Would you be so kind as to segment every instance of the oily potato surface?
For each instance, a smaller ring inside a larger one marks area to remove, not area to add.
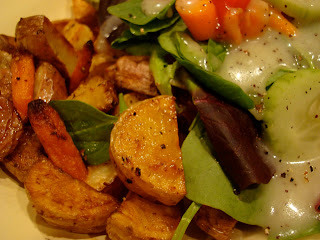
[[[30,170],[35,163],[42,160],[46,158],[42,152],[42,146],[39,140],[34,132],[31,127],[25,127],[23,132],[20,138],[17,146],[13,152],[5,158],[3,162],[8,171],[11,173],[22,183],[24,182]]]
[[[118,208],[118,201],[110,195],[98,192],[84,183],[71,177],[54,166],[51,162],[47,161],[41,161],[35,164],[30,171],[25,181],[25,188],[29,198],[38,213],[50,224],[69,231],[80,233],[99,233],[105,231],[106,223],[110,214]]]
[[[180,208],[177,206],[168,206],[151,202],[131,192],[121,204],[120,208],[116,212],[112,214],[108,221],[106,230],[109,238],[112,240],[121,240],[125,239],[138,240],[169,240],[172,238],[181,218]]]
[[[118,175],[128,189],[149,199],[149,200],[158,201],[167,205],[175,205],[183,198],[186,193],[181,151],[179,144],[177,120],[174,97],[162,95],[157,97],[148,99],[140,102],[134,105],[121,114],[111,133],[110,146],[110,154],[111,158],[115,164]]]

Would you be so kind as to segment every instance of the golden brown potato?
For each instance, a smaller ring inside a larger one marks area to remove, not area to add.
[[[106,226],[107,220],[111,213],[117,209],[119,204],[115,198],[107,194],[101,193],[96,191],[85,183],[75,179],[58,169],[49,161],[40,161],[32,167],[25,181],[25,187],[29,198],[38,213],[50,224],[69,231],[81,233],[99,233],[104,231]]]
[[[12,55],[4,51],[1,51],[0,49],[0,95],[6,98],[10,101],[12,101],[12,82],[11,75],[12,77],[11,71],[11,67]],[[1,40],[1,35],[0,38]]]
[[[114,164],[110,161],[109,162],[97,165],[92,165],[87,167],[88,169],[88,173],[87,178],[85,181],[87,184],[96,190],[100,192],[107,193],[115,197],[120,201],[125,197],[128,192],[128,191],[117,175]]]
[[[124,56],[119,58],[115,64],[108,67],[107,71],[110,78],[114,80],[115,84],[118,88],[123,89],[129,90],[144,94],[151,96],[157,96],[157,89],[151,72],[149,66],[149,58],[145,56]]]
[[[78,100],[84,102],[97,108],[102,111],[106,112],[113,108],[117,104],[118,100],[117,94],[114,89],[112,82],[103,78],[99,76],[95,76],[87,79],[79,85],[77,89],[67,98],[70,100]]]
[[[119,209],[114,213],[111,216],[108,220],[106,229],[108,236],[111,240],[122,240],[126,239],[137,240],[167,240],[171,239],[178,225],[181,218],[179,206],[166,206],[161,204],[157,204],[144,199],[133,193],[129,193],[126,199],[121,204]]]
[[[217,240],[229,240],[237,221],[220,210],[216,209],[203,205],[199,210],[196,215],[194,219],[197,225],[205,232]]]
[[[89,28],[96,28],[98,24],[98,18],[96,13],[96,9],[89,3],[85,0],[72,0],[72,9],[73,15],[76,20],[89,26],[91,27]]]
[[[14,150],[18,143],[18,141],[23,131],[23,126],[18,114],[14,108],[12,102],[10,101],[6,98],[0,95],[0,161],[9,154]]]
[[[109,161],[109,162],[97,165],[91,165],[87,167],[88,171],[88,174],[86,179],[85,182],[90,186],[98,191],[102,191],[106,186],[111,184],[115,179],[117,176],[114,165],[113,165],[111,161]]]
[[[0,34],[0,50],[3,51],[7,52],[11,54],[15,53],[16,49],[16,45],[14,37],[7,36],[2,34]]]
[[[35,74],[34,95],[34,99],[41,99],[45,101],[46,102],[48,102],[52,100],[62,100],[67,98],[68,97],[66,85],[65,80],[54,66],[47,62],[42,62],[37,68]]]
[[[35,163],[42,160],[46,158],[41,151],[42,146],[39,140],[34,132],[31,127],[25,128],[23,133],[19,140],[19,142],[13,153],[6,157],[3,162],[5,166],[19,181],[23,183],[28,175],[29,171]]]
[[[74,20],[72,20],[68,22],[68,24],[63,28],[62,32],[65,37],[72,45],[76,50],[78,50],[82,49],[85,43],[89,41],[89,40],[94,41],[94,36],[91,30],[87,25],[79,23]]]
[[[71,77],[76,67],[78,61],[77,54],[75,50],[72,46],[54,26],[49,19],[41,15],[24,18],[21,18],[17,25],[15,34],[18,48],[25,49],[31,53],[35,56],[40,59],[51,63],[58,68],[61,73],[65,76]]]
[[[156,200],[168,205],[175,205],[183,198],[186,193],[184,175],[182,163],[181,152],[179,145],[177,120],[174,97],[162,95],[157,97],[142,101],[136,104],[121,114],[111,133],[110,144],[110,154],[111,158],[115,164],[118,175],[128,189],[145,197],[151,200]]]

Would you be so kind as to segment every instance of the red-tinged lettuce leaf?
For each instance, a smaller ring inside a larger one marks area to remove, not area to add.
[[[197,107],[200,117],[205,127],[216,156],[224,170],[237,190],[243,190],[253,185],[260,184],[265,184],[269,182],[273,174],[272,170],[266,163],[265,155],[262,154],[262,149],[257,130],[258,124],[250,114],[244,110],[235,107],[198,88],[197,90],[192,93],[195,106]]]
[[[234,194],[234,190],[232,185],[219,164],[212,154],[212,148],[203,124],[199,117],[197,118],[190,132],[182,146],[182,154],[187,193],[186,197],[190,200],[200,204],[206,205],[223,211],[235,219],[243,223],[260,226],[264,228],[268,227],[270,223],[270,210],[281,211],[288,214],[288,221],[297,217],[297,215],[293,214],[283,206],[282,210],[273,205],[278,197],[274,195],[274,190],[277,186],[277,182],[272,180],[267,184],[260,184],[257,188],[244,190],[238,195]],[[273,240],[278,239],[280,235],[282,240],[286,240],[299,238],[320,232],[320,223],[316,220],[312,226],[301,226],[298,230],[286,225],[278,232],[271,229],[268,238]]]

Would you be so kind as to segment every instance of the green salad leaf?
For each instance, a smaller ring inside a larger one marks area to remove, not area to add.
[[[176,72],[179,64],[175,61],[174,63],[170,64],[166,63],[165,57],[168,53],[166,52],[158,46],[153,51],[150,60],[150,68],[153,74],[155,81],[157,87],[161,94],[166,95],[172,95],[172,92],[170,83],[175,77]]]
[[[209,42],[207,46],[202,45],[194,41],[186,32],[186,27],[182,20],[181,20],[168,30],[163,32],[158,38],[160,46],[165,50],[173,55],[177,60],[193,77],[200,85],[206,89],[219,95],[229,101],[243,108],[250,109],[254,107],[254,102],[238,85],[223,78],[214,72],[221,65],[227,50],[220,44]]]
[[[273,188],[276,187],[272,181],[268,184],[259,185],[257,188],[244,190],[238,195],[234,194],[234,189],[215,158],[212,153],[212,148],[210,144],[205,130],[203,124],[199,118],[196,118],[191,130],[182,146],[182,150],[183,164],[186,182],[187,198],[194,202],[212,207],[223,211],[238,221],[252,225],[257,225],[265,228],[268,227],[265,217],[268,216],[269,204],[272,199]],[[320,232],[320,224],[316,219],[313,225],[303,227],[298,230],[289,228],[280,230],[282,232],[270,231],[269,239],[277,239],[277,236],[281,235],[281,239],[293,239],[310,235]]]
[[[80,151],[84,150],[84,155],[89,165],[96,165],[109,161],[109,148],[110,134],[113,127],[118,118],[114,116],[106,114],[91,106],[82,102],[74,100],[60,100],[58,101],[51,101],[50,105],[57,111],[64,122],[67,130],[71,136],[76,146]]]
[[[111,6],[107,9],[109,13],[129,22],[138,25],[145,25],[155,19],[162,19],[166,18],[166,15],[168,11],[173,5],[175,1],[173,0],[158,14],[150,15],[146,15],[143,11],[141,7],[141,4],[143,0],[131,0],[124,2],[117,5]]]
[[[197,213],[201,206],[201,204],[198,204],[194,202],[192,202],[182,217],[182,218],[171,240],[178,240],[182,239],[184,235],[186,230],[193,218],[196,213]]]
[[[157,32],[167,28],[171,26],[180,18],[179,14],[175,13],[171,18],[167,18],[162,20],[158,19],[154,19],[154,20],[144,25],[143,26],[130,23],[129,24],[130,29],[131,33],[137,36],[144,35],[145,35],[148,33]]]

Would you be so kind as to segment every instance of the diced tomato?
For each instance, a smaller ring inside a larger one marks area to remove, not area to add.
[[[227,6],[231,8],[240,8],[245,9],[248,5],[250,1],[251,0],[224,0],[224,1],[226,5]]]
[[[215,6],[211,0],[195,0],[190,2],[189,0],[176,0],[176,8],[179,14],[187,26],[189,30],[195,39],[200,41],[209,39],[210,38],[214,38],[217,25],[218,21]]]

